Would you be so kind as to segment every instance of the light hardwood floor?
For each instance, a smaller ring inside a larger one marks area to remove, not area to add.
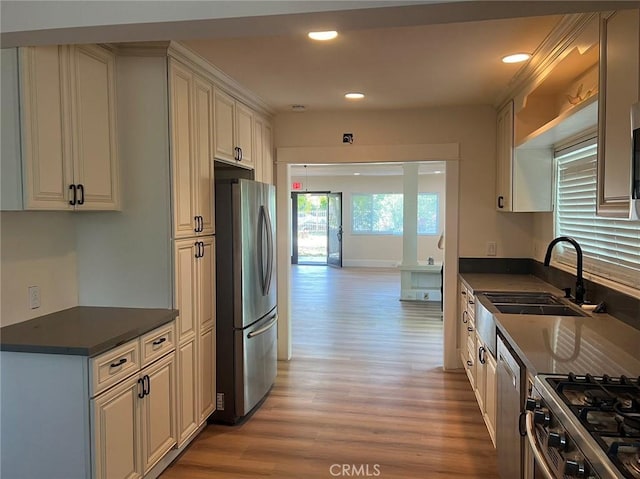
[[[335,269],[318,266],[293,266],[292,275],[293,358],[290,362],[280,362],[276,383],[263,405],[244,425],[233,427],[210,425],[196,439],[185,453],[162,475],[162,479],[237,478],[287,478],[378,477],[386,479],[425,478],[497,478],[496,456],[465,372],[442,372],[442,326],[439,303],[398,302],[400,278],[397,270]]]

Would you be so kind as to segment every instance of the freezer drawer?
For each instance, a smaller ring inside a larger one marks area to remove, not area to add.
[[[235,331],[236,360],[235,403],[236,415],[245,416],[256,406],[269,390],[274,383],[277,372],[277,308],[270,313],[264,319],[247,328]]]

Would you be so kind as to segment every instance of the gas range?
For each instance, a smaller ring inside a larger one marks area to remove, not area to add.
[[[527,426],[530,443],[544,456],[545,465],[550,471],[549,476],[560,478],[640,479],[640,378],[577,375],[571,374],[565,375],[540,375],[535,378],[533,395],[527,400],[526,407],[528,411]]]

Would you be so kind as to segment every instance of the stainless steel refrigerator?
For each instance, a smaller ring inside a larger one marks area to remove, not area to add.
[[[275,187],[246,179],[216,180],[215,191],[216,237],[216,303],[217,345],[216,358],[217,408],[212,421],[232,424],[240,421],[259,405],[274,383],[277,369],[277,302],[275,236]]]

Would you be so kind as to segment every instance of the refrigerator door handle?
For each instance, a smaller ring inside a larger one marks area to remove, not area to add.
[[[259,210],[258,227],[258,245],[257,249],[258,261],[260,276],[260,280],[262,292],[263,296],[267,294],[267,282],[264,261],[263,255],[264,241],[266,222],[266,215],[264,206],[261,205]]]
[[[267,245],[268,251],[268,259],[266,276],[266,280],[265,295],[269,294],[271,285],[274,262],[274,242],[272,224],[270,214],[268,210],[263,208],[265,212],[266,226]]]
[[[277,322],[277,314],[274,314],[271,319],[270,322],[263,327],[257,330],[251,332],[247,334],[247,338],[250,339],[265,333],[274,326]]]

